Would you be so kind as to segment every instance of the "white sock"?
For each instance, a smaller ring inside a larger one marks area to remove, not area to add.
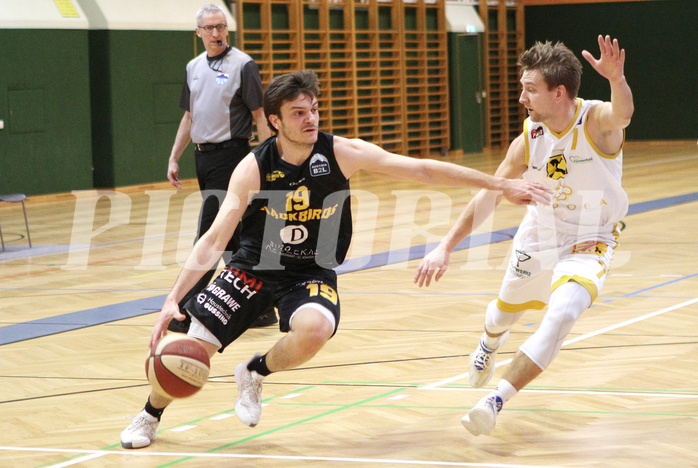
[[[482,336],[482,341],[488,350],[494,351],[497,350],[500,344],[501,336],[501,335],[496,337],[492,337],[485,332]]]
[[[507,402],[519,392],[512,386],[514,385],[503,379],[499,381],[499,382],[495,388],[490,394],[490,396],[496,396],[500,397],[503,403]]]

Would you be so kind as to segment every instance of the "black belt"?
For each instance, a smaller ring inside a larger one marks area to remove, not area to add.
[[[234,138],[218,143],[199,143],[194,145],[196,149],[200,152],[205,152],[223,149],[234,145],[247,144],[249,140],[242,138]]]

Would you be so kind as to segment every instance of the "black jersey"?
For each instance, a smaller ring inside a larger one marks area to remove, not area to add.
[[[243,263],[260,270],[296,270],[316,267],[333,268],[344,262],[352,235],[352,223],[348,180],[341,171],[335,157],[333,146],[333,135],[318,131],[318,138],[308,159],[298,166],[287,163],[279,156],[275,137],[269,138],[253,150],[260,172],[261,191],[254,197],[242,217],[241,232],[241,248],[233,257],[232,262]]]

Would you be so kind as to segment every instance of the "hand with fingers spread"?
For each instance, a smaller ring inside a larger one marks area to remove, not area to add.
[[[610,36],[605,36],[599,35],[598,40],[600,52],[600,56],[598,60],[594,58],[592,54],[586,50],[581,51],[583,56],[599,74],[611,82],[614,82],[624,77],[625,50],[619,48],[618,39],[611,40]]]

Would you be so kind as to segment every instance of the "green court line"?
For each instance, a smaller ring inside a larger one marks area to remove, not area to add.
[[[333,414],[337,412],[361,406],[369,408],[406,409],[442,409],[458,411],[467,411],[473,407],[461,406],[405,405],[395,404],[387,405],[367,404],[372,401],[389,396],[410,388],[400,388],[348,405],[313,403],[276,402],[281,406],[332,407],[332,409],[311,417],[232,442],[209,450],[204,453],[214,452],[270,434]],[[516,412],[559,413],[598,415],[642,416],[663,417],[684,417],[697,418],[698,414],[655,413],[649,412],[570,410],[504,408],[505,413]],[[558,390],[590,390],[650,392],[661,393],[676,392],[676,390],[656,390],[629,388],[569,387],[531,386],[531,388]],[[222,414],[234,413],[234,408],[223,411],[158,430],[158,434],[180,427],[203,421]],[[296,389],[267,398],[262,402],[267,402],[281,398],[286,395],[316,388],[316,384]],[[195,458],[187,457],[159,466],[164,467],[169,466]],[[415,387],[423,384],[400,384],[392,382],[383,382],[382,385],[402,385]],[[109,450],[120,447],[120,442],[100,449],[101,450]],[[327,381],[322,384],[348,384],[356,382]],[[58,461],[69,461],[85,454],[77,454]],[[54,461],[35,467],[40,468],[58,463]],[[680,392],[692,394],[698,391],[688,390],[684,390]]]
[[[344,405],[334,409],[321,413],[317,415],[288,424],[251,436],[208,450],[204,453],[210,453],[219,451],[257,438],[283,430],[339,412],[344,410],[362,406],[366,403],[377,399],[384,398],[388,396],[404,390],[400,388],[369,398],[360,401],[349,405]],[[160,468],[171,466],[189,460],[194,459],[194,457],[186,457],[175,461],[157,466]]]
[[[160,434],[176,428],[192,424],[206,420],[222,414],[234,413],[234,408],[226,410],[196,419],[174,425],[157,431],[156,434]],[[261,401],[263,402],[267,402],[277,398],[280,398],[286,395],[299,392],[300,391],[305,391],[313,388],[316,386],[312,385],[276,395]],[[67,461],[88,454],[86,453],[82,454],[77,454],[73,456],[62,459],[56,462],[52,462],[37,466],[36,468],[41,468],[58,463]],[[121,447],[120,441],[119,443],[100,448],[99,450],[110,450]]]

